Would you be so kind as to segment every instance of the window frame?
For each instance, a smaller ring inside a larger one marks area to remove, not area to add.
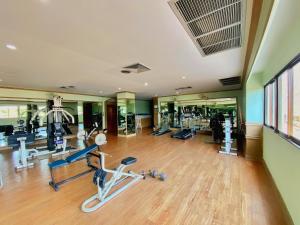
[[[264,85],[264,126],[274,130],[274,132],[278,134],[285,139],[299,148],[300,148],[300,140],[299,140],[293,136],[293,84],[294,86],[293,79],[293,72],[292,68],[299,63],[300,63],[300,53],[295,57],[285,66],[269,81]],[[279,116],[278,100],[279,102],[278,93],[279,90],[278,85],[278,81],[279,77],[285,72],[287,72],[288,76],[288,130],[287,134],[286,134],[282,132],[278,129],[279,121],[278,114]],[[273,84],[275,81],[275,126],[269,125],[266,122],[266,94],[267,88],[268,86]]]
[[[276,79],[271,79],[264,87],[264,124],[265,126],[275,130],[278,126],[278,89],[278,83]],[[273,86],[272,89],[272,99],[271,108],[273,108],[273,99],[275,95],[275,114],[274,118],[273,117],[269,111],[268,114],[268,118],[271,122],[271,118],[272,118],[272,122],[269,124],[266,123],[266,102],[267,104],[266,97],[266,92],[268,93],[267,98],[269,104],[269,97],[268,86],[274,84],[275,86],[275,94],[273,91]],[[273,122],[273,118],[274,119],[276,120],[274,121]],[[274,124],[275,126],[272,125]]]

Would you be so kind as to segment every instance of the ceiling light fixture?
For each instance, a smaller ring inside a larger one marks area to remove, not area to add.
[[[11,44],[6,44],[6,48],[10,49],[11,50],[16,50],[17,48],[15,45]]]
[[[40,0],[41,3],[49,3],[51,1],[49,0]]]
[[[146,82],[143,84],[146,86],[148,86],[148,83]]]
[[[182,76],[182,79],[186,79],[186,76]]]
[[[118,89],[119,91],[123,89],[119,87]]]
[[[1,82],[4,80],[0,79],[0,83]]]
[[[102,92],[104,91],[99,91],[100,94],[104,93]]]

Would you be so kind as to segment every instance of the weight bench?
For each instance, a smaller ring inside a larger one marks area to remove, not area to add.
[[[49,184],[55,191],[59,191],[59,186],[73,180],[93,171],[99,169],[99,168],[93,165],[90,161],[90,157],[93,156],[98,158],[101,166],[100,155],[95,154],[91,152],[98,148],[98,144],[94,144],[69,156],[66,159],[62,160],[57,160],[50,163],[48,163],[51,175],[51,180]],[[91,168],[90,169],[81,173],[63,180],[56,182],[54,178],[53,170],[64,166],[67,166],[82,159],[86,159],[87,161],[87,166]]]
[[[94,176],[93,181],[97,186],[98,192],[83,202],[81,206],[81,210],[86,213],[95,211],[96,210],[131,186],[135,183],[144,178],[142,175],[134,173],[133,171],[123,172],[127,167],[137,162],[137,159],[133,157],[128,157],[122,160],[120,165],[115,169],[113,170],[105,168],[105,157],[106,153],[100,151],[101,159],[101,168],[96,171]],[[111,174],[110,179],[106,181],[107,174]],[[127,182],[124,182],[128,179],[131,179]]]

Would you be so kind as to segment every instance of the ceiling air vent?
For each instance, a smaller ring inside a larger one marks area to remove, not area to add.
[[[242,41],[242,35],[243,17],[244,13],[243,6],[245,0],[170,0],[169,4],[175,14],[197,47],[204,56],[210,55],[215,53],[234,48],[241,47]]]
[[[61,86],[58,88],[63,89],[75,89],[76,87],[72,85],[68,86]]]
[[[190,86],[186,87],[182,87],[174,89],[177,91],[187,90],[188,89],[192,89],[192,87]]]
[[[123,70],[122,71],[128,71],[127,73],[133,72],[136,73],[140,73],[145,72],[150,70],[149,68],[139,63],[134,63],[136,64],[133,64],[129,66],[123,67]],[[123,73],[125,72],[121,72]]]
[[[220,83],[221,82],[223,86],[228,86],[237,85],[241,84],[241,77],[239,76],[235,76],[237,77],[232,77],[228,78],[220,79]]]

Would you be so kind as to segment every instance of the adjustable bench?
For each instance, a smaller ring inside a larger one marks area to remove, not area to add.
[[[99,155],[92,153],[94,150],[98,148],[98,144],[94,144],[84,149],[79,151],[74,154],[67,157],[66,159],[62,160],[57,160],[52,162],[48,164],[50,170],[51,176],[51,180],[49,184],[55,191],[59,191],[59,186],[70,181],[71,181],[84,175],[95,170],[99,169],[99,168],[91,164],[90,159],[91,156],[97,157],[99,159],[99,163],[101,164],[100,159],[100,155]],[[54,177],[53,170],[64,166],[67,166],[82,159],[86,159],[87,161],[87,166],[91,168],[90,169],[81,173],[63,180],[58,182],[55,181]]]

